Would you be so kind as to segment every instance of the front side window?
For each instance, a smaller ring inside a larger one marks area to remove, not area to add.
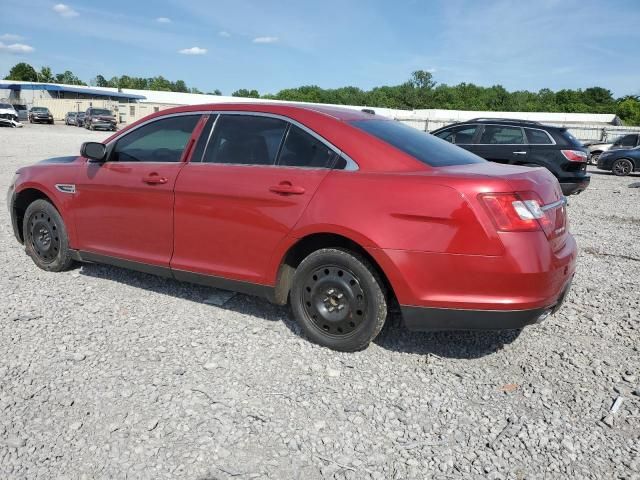
[[[369,134],[424,163],[433,167],[479,163],[486,161],[464,149],[451,144],[437,137],[393,120],[352,120],[349,124]]]
[[[636,144],[637,136],[632,134],[630,135],[626,135],[617,140],[613,145],[615,147],[634,147]]]
[[[459,129],[455,132],[454,141],[453,143],[458,144],[472,144],[472,141],[478,126],[474,125],[475,126],[469,126]]]
[[[450,130],[445,130],[437,133],[436,136],[442,139],[451,143],[454,143],[454,130],[448,129]]]
[[[276,157],[288,123],[282,120],[263,116],[243,115],[221,115],[216,123],[213,135],[203,157],[203,162],[212,163],[250,165],[271,165],[275,164]]]
[[[130,162],[179,162],[186,144],[201,115],[186,115],[166,118],[158,120],[140,127],[124,136],[118,140],[109,161]]]
[[[486,125],[479,143],[482,144],[524,144],[524,136],[521,128],[515,127],[492,125]]]
[[[548,135],[545,131],[537,129],[530,129],[525,129],[528,141],[529,144],[540,145],[548,144],[552,144],[552,142]]]
[[[295,125],[291,125],[283,145],[277,165],[286,166],[300,167],[321,168],[326,168],[330,167],[335,153],[323,143]]]

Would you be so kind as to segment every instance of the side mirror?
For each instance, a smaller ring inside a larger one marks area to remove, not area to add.
[[[82,156],[87,158],[91,161],[100,162],[104,162],[106,155],[106,145],[98,142],[84,142],[81,147],[80,152]]]

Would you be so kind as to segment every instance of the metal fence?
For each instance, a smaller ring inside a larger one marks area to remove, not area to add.
[[[563,127],[568,129],[576,138],[583,142],[598,142],[596,141],[611,142],[623,135],[631,133],[640,133],[640,127],[628,126],[618,126],[598,124],[579,124],[544,122],[545,124]],[[414,119],[398,117],[395,119],[414,128],[424,131],[430,132],[448,125],[459,122],[458,120],[448,119]]]

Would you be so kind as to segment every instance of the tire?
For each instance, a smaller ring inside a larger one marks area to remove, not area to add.
[[[65,225],[59,213],[52,204],[45,200],[40,199],[31,203],[26,210],[23,225],[23,235],[26,252],[38,267],[46,271],[59,272],[70,269],[74,262],[71,256],[68,245],[68,238]]]
[[[612,172],[617,176],[626,176],[630,174],[634,169],[633,164],[630,159],[623,158],[615,161],[612,166]]]
[[[589,163],[597,166],[599,158],[602,153],[602,152],[597,151],[599,152],[596,152],[592,153],[589,159]]]
[[[338,351],[351,352],[362,350],[379,334],[387,318],[387,302],[384,284],[370,262],[360,255],[350,251],[339,249],[321,249],[312,253],[301,262],[294,274],[290,298],[293,313],[308,338],[315,343]]]

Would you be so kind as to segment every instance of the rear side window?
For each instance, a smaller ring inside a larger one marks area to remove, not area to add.
[[[523,133],[521,128],[517,127],[490,125],[486,125],[479,143],[484,144],[525,144]]]
[[[531,129],[527,128],[525,130],[529,144],[540,145],[552,144],[553,143],[548,135],[545,131],[537,129]]]
[[[286,166],[300,167],[321,168],[326,168],[330,167],[335,153],[323,143],[295,125],[291,125],[283,145],[277,165]]]
[[[118,140],[109,161],[130,162],[178,162],[195,126],[200,118],[200,115],[187,115],[166,118],[158,120],[140,127]]]
[[[214,163],[252,165],[273,165],[275,160],[287,126],[287,122],[275,118],[247,115],[221,115],[215,126],[213,137],[210,141],[203,158],[203,162]]]
[[[349,124],[391,145],[401,151],[428,165],[436,167],[440,166],[459,165],[485,162],[485,160],[465,150],[437,137],[393,120],[356,120],[349,122]]]

